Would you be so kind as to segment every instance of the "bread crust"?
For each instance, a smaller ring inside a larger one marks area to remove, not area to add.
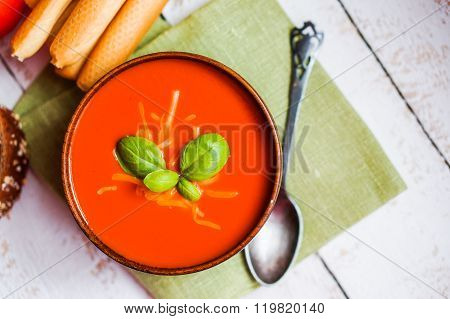
[[[76,80],[79,73],[83,66],[85,62],[85,60],[82,56],[77,62],[71,65],[63,67],[64,68],[55,68],[55,73],[64,78],[72,80]]]
[[[20,61],[30,57],[36,53],[44,44],[48,38],[51,31],[58,19],[64,11],[71,1],[72,0],[41,0],[33,9],[30,14],[19,27],[11,41],[11,54]]]
[[[121,7],[125,0],[80,0],[77,4],[56,36],[50,47],[51,62],[55,67],[60,68],[72,65],[82,58],[86,58],[93,48],[95,44]]]
[[[102,35],[92,51],[82,69],[77,82],[78,87],[86,92],[98,79],[118,65],[124,62],[135,49],[145,34],[160,14],[168,0],[127,0]]]
[[[25,178],[29,162],[27,157],[26,142],[24,134],[20,127],[19,119],[17,115],[8,109],[0,106],[0,218],[6,215],[13,205],[14,201],[19,197]]]

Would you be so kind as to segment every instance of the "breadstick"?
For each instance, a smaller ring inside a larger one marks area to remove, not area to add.
[[[76,80],[77,77],[85,61],[85,59],[84,58],[80,58],[77,62],[71,65],[63,67],[64,68],[55,68],[55,73],[59,75],[64,78],[72,80]]]
[[[109,71],[126,60],[130,54],[134,51],[142,38],[159,15],[168,0],[128,0],[122,7],[115,18],[108,27],[90,54],[88,60],[84,65],[76,84],[83,90],[87,90],[100,78]]]
[[[72,0],[58,19],[57,21],[54,25],[46,42],[46,44],[49,48],[57,34],[64,24],[77,4],[79,0]]]
[[[71,0],[41,0],[31,12],[29,16],[24,21],[15,34],[11,41],[12,55],[16,57],[21,61],[31,56],[39,50],[45,42],[49,35],[54,25],[67,6],[68,6]]]
[[[29,8],[34,8],[39,1],[40,0],[25,0],[25,2]]]
[[[125,0],[80,0],[63,26],[56,36],[50,47],[50,54],[52,58],[51,63],[58,68],[62,68],[75,63],[82,57],[86,57],[90,52],[99,38],[121,7]]]

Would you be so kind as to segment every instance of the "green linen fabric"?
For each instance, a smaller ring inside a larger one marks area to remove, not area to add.
[[[298,155],[289,169],[288,190],[296,199],[303,213],[305,225],[304,240],[298,260],[314,252],[335,236],[404,190],[406,186],[369,130],[320,65],[316,62],[310,81],[300,116],[297,138],[307,126],[308,132],[301,146],[301,153],[306,163],[306,170],[302,169]],[[133,55],[135,57],[158,51],[187,51],[208,56],[229,66],[246,78],[260,94],[270,109],[278,126],[282,128],[285,122],[288,98],[290,67],[289,32],[293,26],[275,0],[215,0],[199,10],[178,25],[169,29],[160,20],[158,29],[152,28],[152,32],[159,36],[149,36]],[[22,122],[29,144],[32,168],[47,180],[57,191],[61,191],[60,170],[59,166],[61,145],[66,126],[82,94],[73,84],[56,77],[47,69],[32,85],[16,106],[16,110],[22,117]],[[218,266],[200,273],[171,277],[157,276],[131,271],[153,296],[160,298],[230,298],[242,296],[258,286],[246,268],[244,257],[241,253]]]

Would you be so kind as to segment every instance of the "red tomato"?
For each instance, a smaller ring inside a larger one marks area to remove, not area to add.
[[[23,0],[0,0],[0,37],[4,36],[12,30],[17,24],[21,18],[24,10],[26,6]]]

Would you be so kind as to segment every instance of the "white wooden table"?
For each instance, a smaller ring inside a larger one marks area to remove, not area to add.
[[[346,298],[440,298],[450,296],[450,9],[448,1],[356,0],[280,0],[281,5],[296,24],[312,19],[327,36],[319,60],[373,132],[408,185],[406,191],[352,227],[294,268],[286,278],[274,287],[258,289],[247,297]],[[31,172],[21,197],[8,218],[0,220],[0,295],[23,298],[145,298],[149,296],[122,266],[112,261],[90,244],[76,251],[85,239],[62,200]],[[0,103],[12,107],[49,59],[45,51],[22,64],[9,58],[7,38],[0,41]],[[171,0],[163,13],[170,23],[176,23],[206,0]]]

